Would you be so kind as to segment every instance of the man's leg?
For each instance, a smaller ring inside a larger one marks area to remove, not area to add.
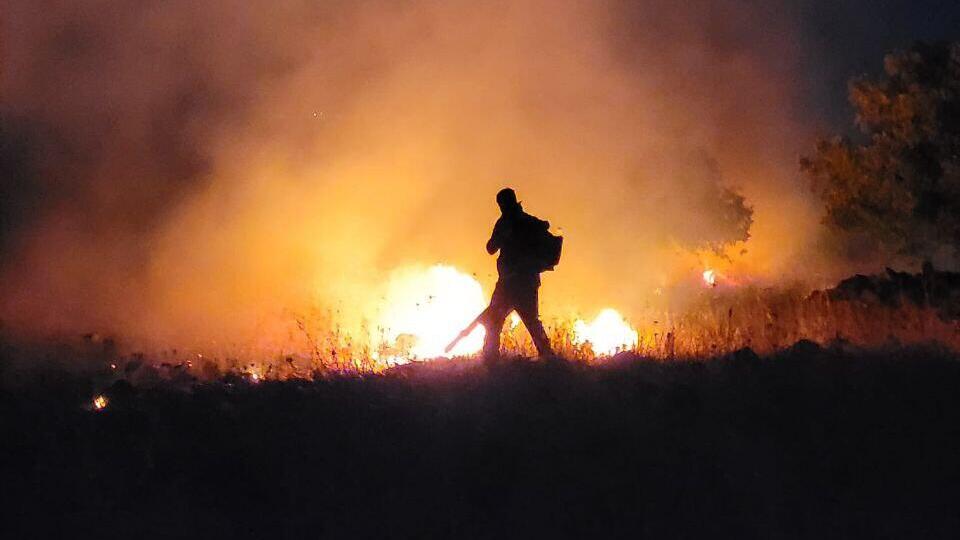
[[[540,356],[552,356],[553,354],[548,337],[542,323],[539,318],[538,295],[539,284],[533,284],[517,292],[517,303],[516,310],[522,321],[530,334]]]
[[[502,283],[498,281],[491,299],[487,314],[482,323],[485,328],[485,333],[483,349],[483,361],[488,364],[496,363],[500,358],[500,336],[504,322],[507,316],[512,309],[505,288]]]

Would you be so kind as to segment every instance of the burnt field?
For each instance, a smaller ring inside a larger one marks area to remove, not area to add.
[[[381,374],[259,381],[230,376],[207,382],[161,380],[133,386],[121,378],[104,389],[95,374],[35,365],[24,371],[4,358],[2,472],[6,538],[502,538],[506,537],[955,538],[960,531],[956,502],[960,496],[960,366],[955,355],[933,346],[867,352],[841,343],[825,348],[805,342],[761,359],[748,350],[712,360],[663,362],[622,355],[599,365],[516,361],[489,372],[470,360],[404,366]],[[109,400],[102,411],[92,406],[92,398],[101,393]]]

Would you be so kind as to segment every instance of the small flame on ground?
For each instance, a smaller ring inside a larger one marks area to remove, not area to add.
[[[98,395],[94,398],[92,403],[94,410],[100,411],[105,409],[108,405],[109,401],[107,397],[103,395]]]
[[[638,343],[638,332],[629,325],[617,311],[610,307],[601,311],[593,321],[588,323],[578,319],[574,324],[574,336],[573,341],[575,345],[582,345],[589,343],[594,353],[598,355],[611,355],[623,350],[629,350],[636,347]]]
[[[703,271],[702,276],[704,282],[706,286],[715,287],[717,283],[717,275],[714,269],[708,269]]]

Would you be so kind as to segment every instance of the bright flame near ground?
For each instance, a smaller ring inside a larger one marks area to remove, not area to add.
[[[716,286],[717,278],[716,272],[712,269],[708,269],[703,272],[702,276],[704,283],[708,286]]]
[[[630,326],[616,310],[608,308],[601,311],[593,321],[589,323],[578,319],[574,324],[574,335],[573,342],[577,345],[582,345],[589,342],[594,353],[598,355],[610,355],[622,350],[630,350],[638,345],[638,332]]]
[[[103,410],[107,407],[108,403],[108,398],[103,395],[99,395],[94,398],[93,403],[93,408],[98,411]]]
[[[486,307],[486,299],[479,283],[471,276],[447,265],[435,265],[428,268],[414,267],[397,270],[390,277],[385,298],[385,306],[378,325],[383,333],[382,337],[393,350],[385,356],[394,361],[412,358],[430,358],[447,356],[444,352],[444,347]],[[482,346],[484,330],[479,326],[451,351],[450,355],[462,355],[477,352]]]

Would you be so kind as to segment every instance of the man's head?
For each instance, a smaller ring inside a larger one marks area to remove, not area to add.
[[[497,203],[503,213],[509,213],[520,209],[520,204],[517,200],[515,192],[510,188],[504,188],[497,193],[496,198]]]

